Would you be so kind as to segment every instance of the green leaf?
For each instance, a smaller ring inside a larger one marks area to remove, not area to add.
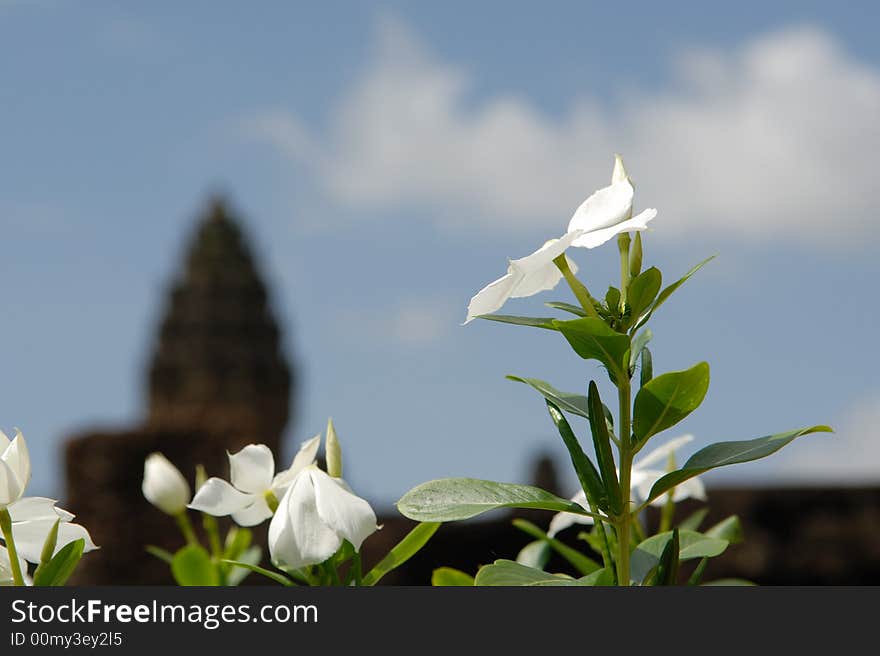
[[[702,449],[691,456],[682,468],[665,475],[655,482],[646,503],[652,501],[684,481],[716,468],[756,460],[771,455],[799,437],[815,432],[834,432],[829,426],[820,425],[763,437],[751,440],[723,442],[712,444]]]
[[[405,517],[419,521],[436,522],[453,521],[467,519],[492,510],[503,508],[526,508],[587,514],[580,505],[533,486],[497,482],[468,478],[447,478],[427,482],[415,487],[405,494],[396,504],[398,509]]]
[[[520,382],[530,386],[544,396],[544,398],[551,401],[560,409],[585,418],[589,418],[588,407],[588,400],[586,396],[563,392],[558,390],[548,383],[542,380],[530,378],[524,378],[513,375],[507,375],[506,378],[510,380]]]
[[[675,585],[677,581],[679,566],[679,554],[680,548],[679,531],[677,528],[672,531],[672,537],[666,544],[662,553],[656,570],[655,581],[655,585],[662,586],[668,586]]]
[[[507,315],[493,314],[488,314],[484,315],[478,315],[477,318],[517,325],[542,328],[550,330],[557,330],[555,323],[556,320],[552,318],[546,318],[524,317]]]
[[[521,518],[517,518],[513,520],[514,526],[547,545],[555,551],[573,566],[583,575],[590,574],[601,568],[599,564],[579,551],[552,537],[532,523]],[[518,557],[517,562],[521,562]]]
[[[601,568],[592,573],[577,580],[577,585],[583,586],[606,587],[615,585],[615,577],[613,569],[609,568]]]
[[[475,586],[539,586],[578,585],[576,580],[564,574],[552,574],[505,559],[501,559],[480,568],[475,579]]]
[[[432,574],[431,586],[453,586],[457,587],[468,586],[474,586],[475,582],[474,577],[462,571],[449,567],[441,567],[434,570]]]
[[[291,580],[279,572],[271,571],[249,562],[226,559],[222,559],[221,562],[251,571],[257,573],[278,583],[284,586],[291,587],[297,585]],[[188,583],[190,584],[181,583],[181,585],[217,585],[215,584],[210,584]]]
[[[407,561],[421,549],[439,528],[441,522],[423,522],[415,527],[377,564],[363,577],[362,583],[365,587],[374,585],[385,575]]]
[[[646,323],[652,315],[678,288],[707,263],[716,257],[712,255],[696,265],[681,278],[677,281],[661,291],[650,310],[639,320],[635,328],[637,329]]]
[[[625,357],[630,348],[630,339],[628,335],[619,333],[610,328],[603,320],[594,318],[584,318],[567,321],[554,321],[554,325],[565,337],[575,352],[584,359],[596,359],[606,366],[613,380],[621,380],[626,374]]]
[[[681,530],[688,530],[697,531],[705,518],[708,514],[709,510],[708,508],[700,508],[679,523],[678,528]]]
[[[67,544],[62,548],[45,564],[40,566],[34,576],[33,584],[40,587],[53,586],[63,586],[73,573],[82,556],[85,545],[85,540],[81,538]]]
[[[705,535],[726,540],[732,544],[738,544],[743,542],[743,533],[741,523],[737,515],[732,515],[713,526],[704,532]]]
[[[643,347],[641,351],[641,362],[640,383],[640,387],[643,387],[649,383],[653,378],[653,368],[651,352],[647,347]]]
[[[661,556],[668,543],[673,537],[673,531],[668,531],[650,537],[640,543],[633,552],[631,559],[631,579],[640,584],[660,562]],[[684,561],[696,558],[713,557],[720,555],[728,547],[728,542],[722,539],[709,537],[694,531],[677,530],[679,537],[679,561]]]
[[[530,567],[541,569],[545,567],[551,555],[552,551],[548,543],[543,540],[535,540],[525,545],[519,552],[516,559],[517,563]]]
[[[653,435],[675,425],[687,416],[701,404],[707,392],[709,383],[709,364],[702,362],[687,370],[667,373],[652,379],[640,388],[634,403],[633,431],[638,443],[643,443]]]
[[[580,483],[591,505],[606,511],[610,508],[610,502],[605,487],[599,474],[594,465],[586,455],[568,422],[562,413],[551,401],[547,400],[546,402],[550,415],[562,438],[568,451]]]
[[[651,267],[640,274],[632,280],[628,289],[628,303],[631,309],[631,317],[640,317],[643,313],[647,309],[657,296],[662,283],[662,275],[659,269],[655,267]]]
[[[56,519],[45,540],[41,552],[39,567],[48,563],[52,558],[56,550],[58,533],[61,520],[60,518]]]
[[[618,515],[622,512],[623,506],[614,458],[612,453],[611,442],[602,410],[602,405],[597,386],[594,381],[590,381],[588,388],[588,396],[589,408],[591,417],[589,421],[595,450],[605,492],[608,499],[609,509],[613,515]]]
[[[642,351],[651,340],[653,336],[652,331],[648,328],[646,328],[633,338],[630,356],[630,369],[633,370],[637,361],[642,354]]]
[[[171,565],[171,570],[176,582],[181,586],[218,586],[220,583],[218,570],[212,561],[209,553],[202,547],[198,545],[188,545],[179,550],[174,556]]]
[[[621,294],[619,289],[612,286],[606,291],[605,304],[609,311],[616,314],[618,312]]]
[[[155,557],[169,565],[170,565],[173,559],[173,554],[166,550],[161,548],[154,545],[147,545],[145,548],[146,551]]]
[[[552,308],[568,312],[580,317],[588,317],[587,313],[580,307],[569,303],[561,302],[546,302],[545,305]]]

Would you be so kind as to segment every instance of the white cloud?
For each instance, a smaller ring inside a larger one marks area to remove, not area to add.
[[[404,347],[418,347],[435,343],[445,337],[462,320],[462,310],[448,298],[437,296],[430,296],[422,298],[403,298],[390,307],[380,308],[349,309],[339,312],[337,324],[343,326],[358,325],[359,331],[375,340],[395,346]]]
[[[845,419],[836,434],[809,436],[803,438],[787,450],[781,473],[787,477],[811,481],[859,484],[876,484],[880,479],[880,389],[854,403],[845,414]]]
[[[613,152],[622,152],[637,186],[637,207],[658,206],[657,235],[670,235],[685,230],[709,231],[749,239],[789,236],[818,244],[855,242],[877,233],[869,202],[875,189],[874,153],[880,150],[880,72],[849,56],[829,34],[816,27],[795,27],[758,37],[733,50],[694,49],[683,52],[673,64],[673,82],[663,91],[637,91],[611,98],[588,88],[574,90],[570,108],[561,120],[545,114],[528,98],[513,95],[490,98],[475,104],[468,94],[474,85],[466,72],[436,59],[403,24],[395,21],[382,22],[374,52],[359,80],[347,90],[321,130],[310,131],[294,112],[279,110],[255,114],[246,120],[246,132],[274,145],[279,151],[312,171],[325,195],[342,206],[375,210],[428,207],[445,222],[478,222],[484,226],[543,227],[559,233],[583,197],[609,180]]]

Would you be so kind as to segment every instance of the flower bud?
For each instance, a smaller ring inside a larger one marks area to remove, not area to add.
[[[172,515],[177,515],[184,511],[190,500],[190,489],[186,480],[178,469],[161,453],[152,453],[145,460],[142,490],[145,498],[151,503],[167,514]]]
[[[642,266],[643,256],[641,233],[637,231],[634,237],[631,249],[629,253],[629,266],[631,278],[634,278],[640,274]]]
[[[612,184],[620,182],[630,181],[621,156],[619,154],[615,154],[615,161],[612,174]]]
[[[331,417],[328,422],[325,446],[327,472],[331,477],[338,478],[342,478],[342,456],[341,449]]]

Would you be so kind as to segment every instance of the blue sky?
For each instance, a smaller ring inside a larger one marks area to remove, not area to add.
[[[530,459],[541,450],[565,456],[539,399],[503,376],[508,373],[542,378],[574,391],[602,372],[574,358],[558,335],[483,322],[461,326],[469,296],[504,272],[507,257],[521,257],[562,231],[582,198],[608,182],[614,152],[622,152],[636,185],[636,209],[655,206],[660,211],[646,240],[647,262],[660,266],[669,281],[711,253],[719,257],[670,300],[653,322],[655,367],[662,372],[709,360],[713,380],[704,406],[673,431],[697,436],[689,452],[714,440],[744,439],[816,423],[832,423],[838,434],[809,436],[778,458],[717,473],[709,483],[876,482],[880,476],[880,359],[874,340],[880,235],[872,202],[880,137],[880,48],[872,32],[878,17],[873,3],[743,3],[706,9],[695,3],[554,3],[512,8],[510,3],[260,3],[131,3],[0,0],[0,300],[5,313],[0,351],[0,427],[24,429],[36,464],[31,494],[61,494],[59,453],[62,437],[80,429],[129,425],[142,412],[143,374],[164,297],[195,216],[212,190],[224,190],[245,219],[286,328],[285,343],[301,372],[300,413],[288,432],[285,459],[333,415],[345,450],[347,476],[357,491],[383,506],[420,481],[454,474],[525,482]],[[596,291],[615,281],[616,248],[572,254]],[[563,289],[508,304],[506,312],[544,314],[541,302],[569,298]]]

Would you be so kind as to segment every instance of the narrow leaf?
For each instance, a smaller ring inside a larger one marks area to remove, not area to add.
[[[648,328],[646,328],[633,338],[630,356],[630,369],[632,370],[635,366],[639,358],[642,354],[642,351],[651,340],[653,336],[652,331]]]
[[[667,543],[662,553],[657,567],[655,579],[655,585],[662,586],[668,586],[675,585],[677,580],[679,565],[679,554],[680,548],[679,533],[678,529],[674,529],[672,533],[672,537]]]
[[[705,535],[726,540],[732,544],[738,544],[743,542],[743,532],[741,523],[738,516],[732,515],[713,526],[704,532]]]
[[[590,424],[594,447],[604,487],[608,500],[610,512],[615,515],[619,515],[622,511],[623,505],[617,474],[616,466],[611,447],[611,442],[602,411],[602,405],[597,386],[594,381],[590,381],[588,388],[588,400],[591,417]],[[600,418],[595,421],[592,417]]]
[[[580,317],[588,317],[587,313],[580,307],[569,303],[561,302],[546,302],[545,305],[552,308],[568,312]]]
[[[415,527],[377,564],[363,577],[362,583],[365,587],[375,585],[381,578],[407,561],[423,547],[439,528],[441,522],[423,522]]]
[[[551,401],[547,400],[546,402],[550,415],[560,434],[568,451],[580,483],[591,505],[606,511],[610,508],[610,500],[598,472],[593,464],[584,452],[577,438],[562,413]]]
[[[585,418],[589,418],[588,409],[588,401],[586,396],[563,392],[558,390],[548,383],[542,380],[530,378],[524,378],[513,375],[507,375],[506,378],[510,380],[520,382],[530,386],[544,396],[544,398],[551,401],[562,410]]]
[[[647,347],[643,347],[641,351],[641,361],[640,386],[643,387],[653,379],[653,368],[651,352]]]
[[[467,478],[448,478],[426,482],[407,492],[396,504],[398,509],[404,516],[418,521],[435,522],[453,521],[467,519],[492,510],[503,508],[528,508],[567,512],[589,515],[580,505],[533,486],[497,482]]]
[[[709,562],[708,558],[704,558],[700,560],[697,566],[692,573],[688,580],[688,586],[698,586],[707,567]]]
[[[635,328],[637,329],[646,323],[657,309],[683,284],[693,275],[716,256],[712,255],[696,265],[681,278],[661,291],[650,310],[639,320]]]
[[[489,565],[481,567],[475,578],[475,586],[563,586],[578,585],[576,580],[566,575],[548,573],[538,569],[525,566],[510,560],[500,559]]]
[[[712,444],[702,449],[691,456],[682,468],[665,475],[655,482],[646,503],[652,501],[684,481],[716,468],[729,465],[742,463],[766,457],[776,452],[797,438],[811,433],[822,432],[834,432],[829,426],[819,425],[792,431],[763,437],[751,440],[723,442]]]
[[[507,315],[493,314],[479,315],[476,318],[524,326],[541,328],[551,330],[557,330],[555,323],[556,320],[552,318],[546,318],[524,317]]]
[[[709,510],[708,508],[700,508],[679,523],[678,528],[681,530],[687,530],[698,531],[700,526],[705,518],[708,514]]]
[[[254,572],[272,580],[286,587],[292,587],[297,585],[293,581],[286,576],[278,572],[271,571],[254,564],[247,562],[228,559],[222,559],[221,562],[225,563]]]
[[[166,550],[161,548],[154,545],[147,545],[145,548],[146,551],[155,557],[169,565],[170,565],[173,559],[173,554]]]

